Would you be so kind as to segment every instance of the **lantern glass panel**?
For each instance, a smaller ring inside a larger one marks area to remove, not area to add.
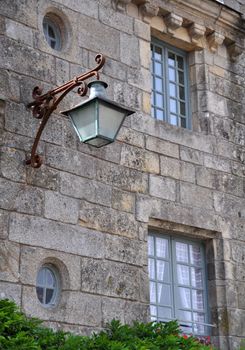
[[[126,113],[123,109],[120,109],[111,105],[110,105],[103,101],[99,101],[99,135],[112,140],[115,138]]]

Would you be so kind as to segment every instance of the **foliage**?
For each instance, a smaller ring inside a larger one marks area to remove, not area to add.
[[[12,301],[6,300],[0,300],[0,350],[96,350],[204,350],[211,349],[211,347],[200,343],[197,339],[181,334],[176,321],[172,321],[164,324],[153,322],[147,324],[136,322],[131,326],[127,325],[123,325],[118,321],[114,320],[108,325],[106,329],[98,334],[94,334],[89,337],[87,336],[75,335],[61,331],[56,332],[51,329],[43,327],[40,320],[26,317]]]

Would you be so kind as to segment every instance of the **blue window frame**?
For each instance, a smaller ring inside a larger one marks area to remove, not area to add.
[[[190,112],[188,90],[189,90],[188,83],[188,74],[187,56],[186,52],[177,49],[155,39],[151,43],[152,63],[151,71],[152,73],[152,100],[151,104],[152,108],[152,117],[165,121],[173,125],[185,128],[191,128],[190,117]]]
[[[164,322],[175,319],[178,319],[183,332],[199,335],[209,335],[208,327],[212,325],[208,324],[206,281],[204,250],[203,245],[198,242],[155,233],[150,233],[148,239],[148,265],[150,285],[150,311],[151,319]]]
[[[61,49],[61,32],[59,27],[57,23],[56,23],[51,19],[49,17],[45,16],[43,20],[43,29],[46,40],[50,47],[55,50],[60,51]]]

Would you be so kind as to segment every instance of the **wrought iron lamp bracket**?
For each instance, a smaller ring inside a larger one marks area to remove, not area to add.
[[[34,88],[32,93],[33,101],[27,105],[27,108],[30,108],[34,117],[38,119],[42,119],[33,144],[31,152],[31,158],[26,161],[26,164],[30,165],[35,168],[39,168],[42,164],[42,158],[36,153],[38,145],[40,138],[49,118],[53,112],[57,108],[59,104],[67,94],[75,88],[78,87],[77,93],[81,96],[85,96],[88,89],[87,85],[86,80],[94,76],[99,80],[99,70],[103,67],[105,62],[105,58],[102,54],[98,54],[95,58],[97,65],[96,67],[89,71],[84,73],[77,77],[56,88],[53,89],[42,95],[42,89],[38,86]]]

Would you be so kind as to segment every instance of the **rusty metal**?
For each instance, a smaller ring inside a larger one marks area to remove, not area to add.
[[[101,54],[97,54],[95,59],[97,66],[91,70],[78,76],[62,85],[58,87],[53,89],[42,95],[42,88],[38,87],[38,86],[33,89],[32,95],[34,100],[26,106],[31,109],[34,117],[38,119],[42,119],[41,123],[38,130],[32,147],[31,154],[31,158],[26,161],[26,164],[31,166],[35,168],[39,168],[42,164],[42,159],[36,152],[40,138],[48,120],[50,116],[57,107],[64,97],[72,90],[76,87],[78,87],[77,93],[81,96],[85,96],[88,90],[87,83],[84,81],[94,76],[99,80],[99,70],[103,67],[105,62],[105,57]],[[60,95],[57,98],[56,95]]]

